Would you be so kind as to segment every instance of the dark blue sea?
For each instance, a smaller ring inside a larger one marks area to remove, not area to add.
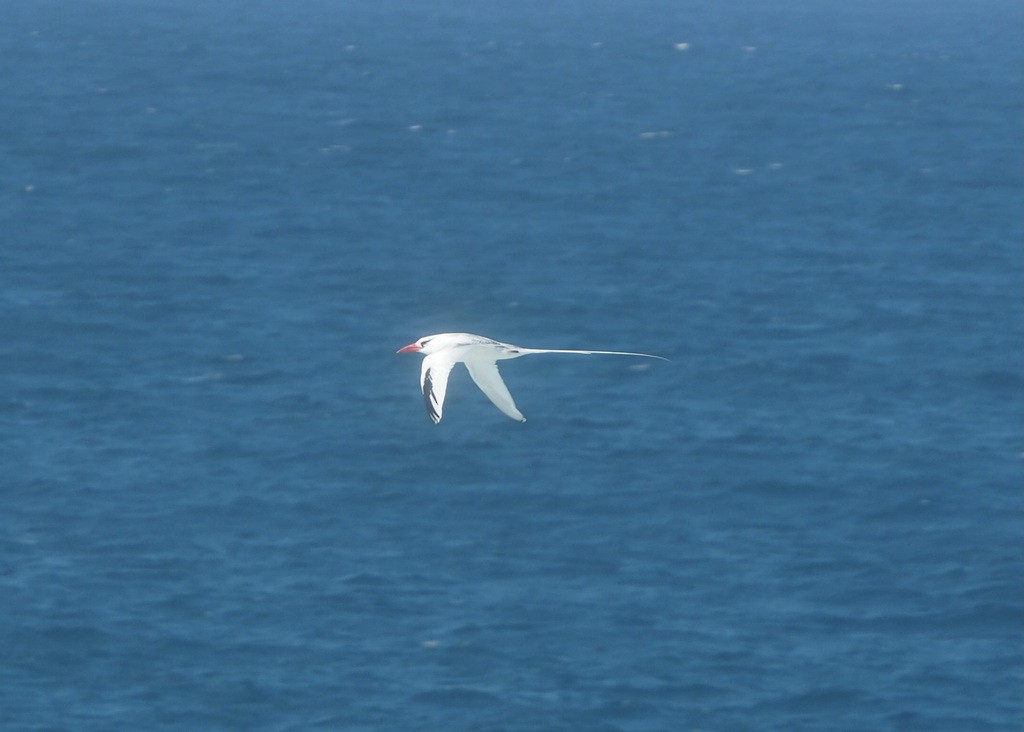
[[[0,7],[0,730],[349,730],[367,732],[1000,731],[1024,728],[1024,11],[1016,0],[939,1],[399,0],[34,0]],[[505,362],[502,372],[528,423],[506,419],[457,367],[441,425],[429,421],[419,389],[420,358],[394,352],[424,334],[467,331],[528,347],[652,351],[672,361],[554,355]]]

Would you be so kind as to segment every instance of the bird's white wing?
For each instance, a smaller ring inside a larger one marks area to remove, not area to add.
[[[498,409],[511,418],[524,423],[526,419],[518,410],[511,395],[501,377],[496,362],[477,358],[478,359],[467,359],[465,363],[471,377],[476,384]]]
[[[422,362],[421,373],[421,384],[427,413],[435,424],[441,421],[449,375],[456,362],[451,356],[451,352],[442,352],[425,357]]]

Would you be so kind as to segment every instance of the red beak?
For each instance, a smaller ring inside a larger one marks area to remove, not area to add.
[[[417,352],[423,349],[421,346],[415,343],[413,343],[403,347],[399,349],[396,353],[400,354],[404,353]]]

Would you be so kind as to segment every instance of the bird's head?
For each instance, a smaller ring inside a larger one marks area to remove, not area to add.
[[[424,355],[428,355],[434,351],[431,347],[431,343],[434,337],[432,336],[427,336],[421,338],[414,342],[399,349],[396,353],[400,354],[405,353],[421,353]]]

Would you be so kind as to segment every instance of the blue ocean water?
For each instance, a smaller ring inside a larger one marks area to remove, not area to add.
[[[1024,725],[1024,498],[1022,11],[1016,2],[592,2],[195,2],[191,0],[38,0],[0,8],[0,223],[0,728],[7,730],[211,729],[328,730],[1014,730]],[[430,424],[418,392],[419,358],[393,354],[420,335],[465,330],[526,346],[654,351],[672,362],[540,355],[508,363],[502,371],[528,423],[509,421],[456,369],[442,424]]]

